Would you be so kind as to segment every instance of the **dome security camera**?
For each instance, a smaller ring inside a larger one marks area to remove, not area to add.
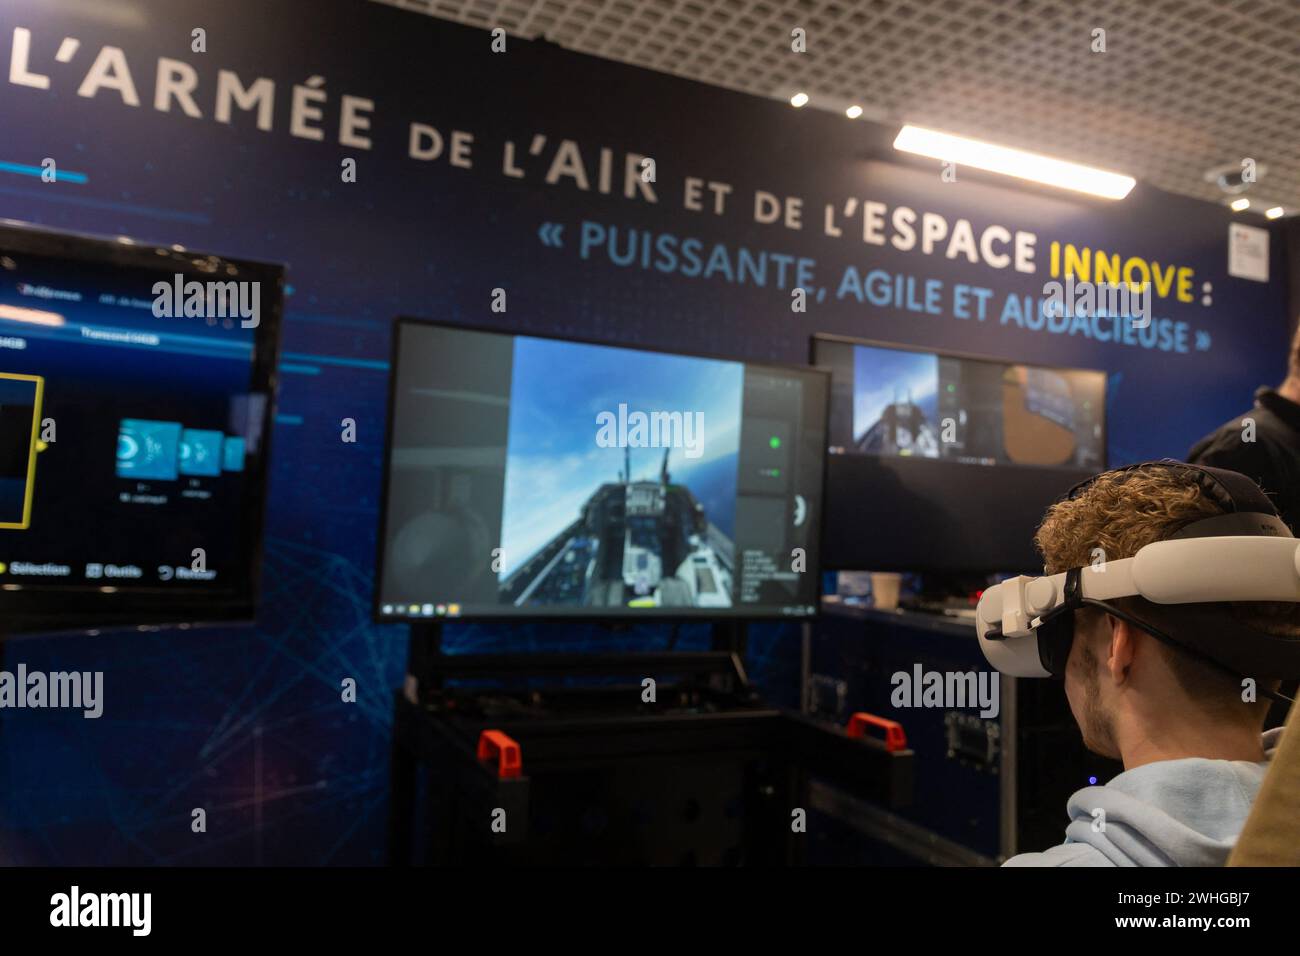
[[[1205,173],[1204,179],[1217,185],[1226,195],[1239,195],[1249,189],[1265,176],[1268,167],[1251,159],[1245,159],[1212,168]]]

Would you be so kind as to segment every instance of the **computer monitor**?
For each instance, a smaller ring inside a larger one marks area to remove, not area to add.
[[[0,628],[7,632],[238,620],[252,617],[260,568],[260,544],[282,289],[283,268],[126,240],[93,239],[4,223],[0,231]]]
[[[819,538],[828,392],[827,375],[819,371],[458,327],[410,319],[395,321],[384,505],[380,529],[375,611],[378,621],[510,618],[797,618],[815,614],[819,596]]]
[[[1105,372],[1041,366],[822,335],[813,337],[812,362],[832,371],[832,391],[827,470],[827,519],[823,555],[827,568],[902,571],[990,572],[1041,569],[1031,538],[1047,507],[1074,484],[1106,467]]]

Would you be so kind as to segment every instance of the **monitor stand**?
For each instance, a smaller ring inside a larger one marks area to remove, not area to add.
[[[711,627],[711,650],[702,652],[678,651],[652,652],[484,654],[445,654],[443,646],[443,621],[412,623],[410,627],[407,670],[403,690],[404,696],[414,704],[426,703],[438,696],[448,678],[556,677],[643,674],[659,672],[714,672],[725,670],[738,680],[737,690],[749,691],[749,683],[742,664],[747,648],[748,621],[728,619],[713,621]],[[624,623],[597,622],[615,629]]]
[[[911,801],[914,755],[901,738],[891,742],[766,704],[747,679],[740,659],[746,648],[747,624],[739,620],[713,621],[711,650],[662,652],[483,654],[444,653],[441,621],[412,624],[407,682],[394,701],[389,832],[390,864],[411,863],[416,833],[425,833],[431,862],[483,861],[546,851],[548,837],[530,824],[578,775],[585,801],[596,792],[611,794],[619,806],[632,805],[616,789],[625,781],[667,777],[664,800],[678,801],[694,776],[654,773],[654,769],[706,765],[707,786],[716,788],[715,771],[743,767],[740,791],[748,795],[744,829],[745,860],[758,863],[794,862],[801,840],[791,844],[789,806],[807,806],[805,782],[812,776],[862,800],[900,809]],[[648,674],[672,679],[672,692],[662,695],[662,706],[646,706],[637,686]],[[473,838],[474,824],[499,811],[519,823],[500,837]],[[420,800],[429,800],[428,826],[418,826]],[[485,686],[525,684],[516,694]]]

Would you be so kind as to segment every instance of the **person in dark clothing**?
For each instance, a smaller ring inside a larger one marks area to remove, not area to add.
[[[1255,480],[1273,501],[1283,521],[1300,537],[1300,329],[1298,329],[1290,350],[1287,378],[1275,389],[1263,387],[1256,391],[1254,408],[1226,423],[1194,445],[1188,453],[1187,462],[1239,471]]]
[[[1300,330],[1298,326],[1291,345],[1286,379],[1275,389],[1263,387],[1256,390],[1254,408],[1221,426],[1193,446],[1186,457],[1188,462],[1238,471],[1253,479],[1272,500],[1280,516],[1296,536],[1300,538]],[[1287,707],[1275,702],[1268,715],[1264,727],[1272,729],[1285,723]],[[1300,682],[1288,681],[1281,686],[1283,693],[1293,698],[1300,690]]]

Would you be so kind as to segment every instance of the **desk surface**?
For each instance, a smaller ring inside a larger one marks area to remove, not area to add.
[[[929,630],[954,636],[974,638],[975,634],[974,621],[953,616],[902,609],[886,610],[846,604],[841,601],[823,598],[821,609],[823,614],[830,617],[859,620],[864,622],[903,626]]]

